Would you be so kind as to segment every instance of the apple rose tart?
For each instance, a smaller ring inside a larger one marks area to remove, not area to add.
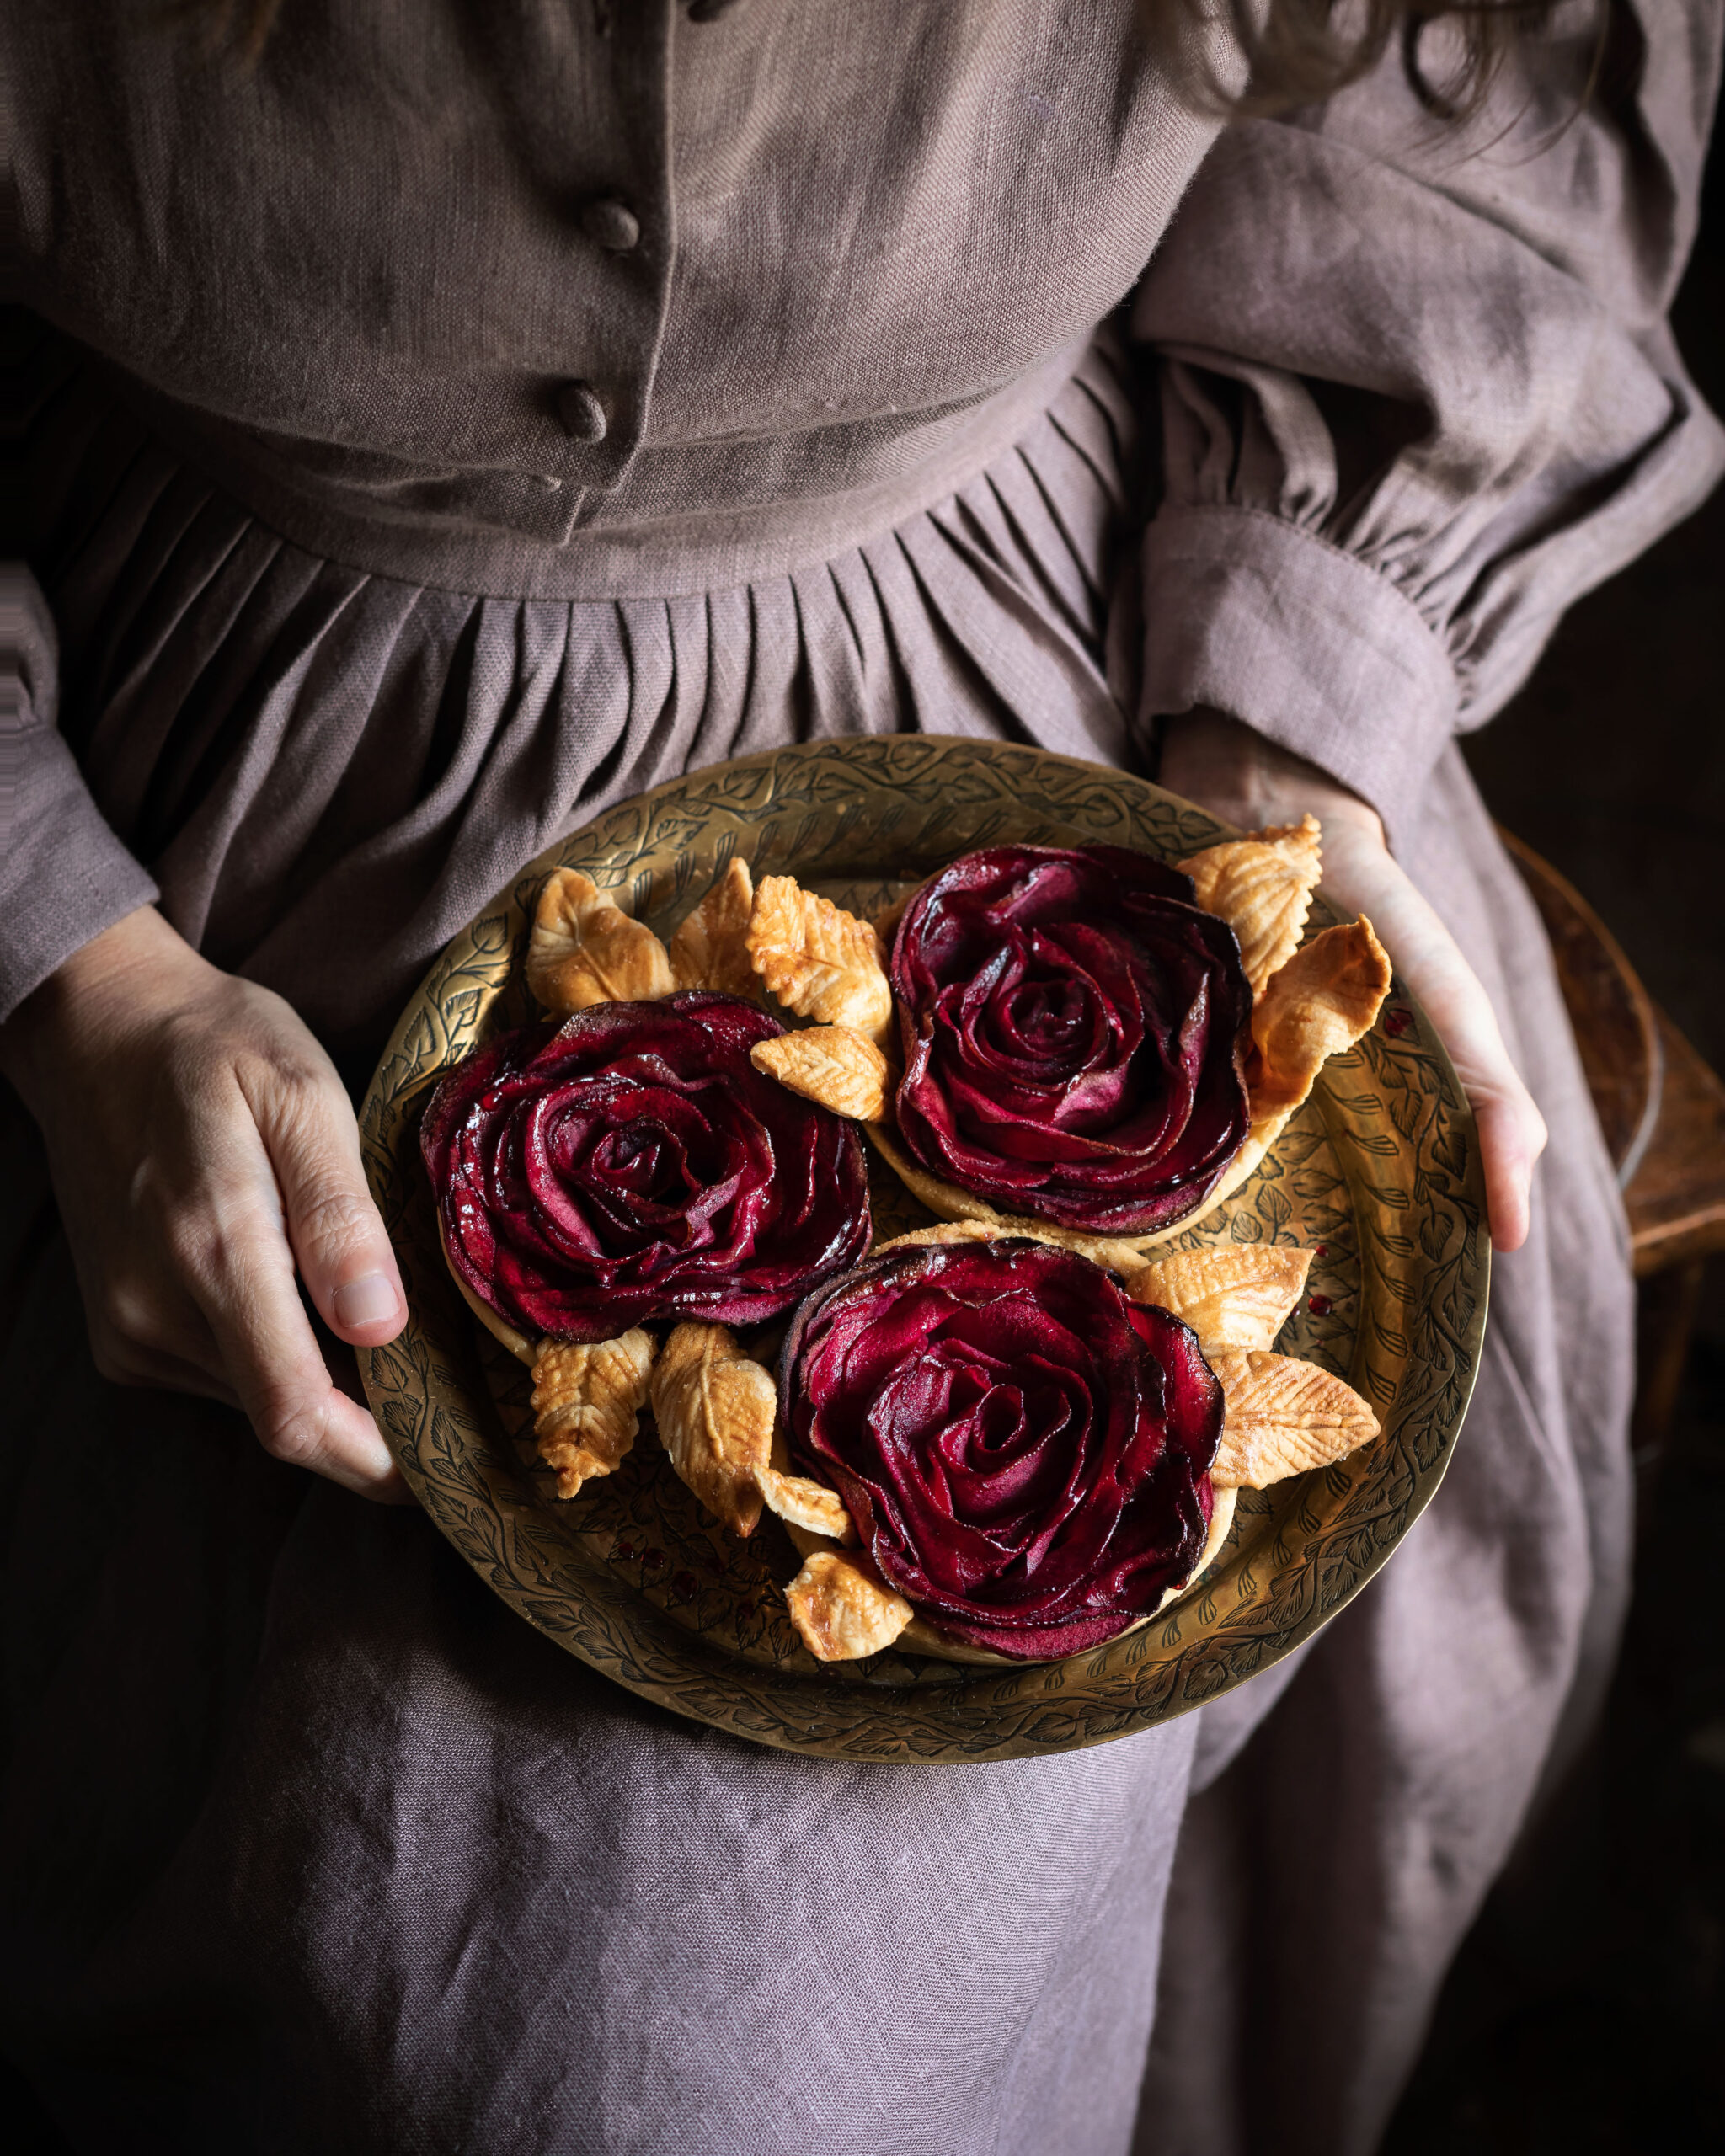
[[[857,1261],[871,1235],[866,1163],[857,1128],[786,1089],[753,1067],[750,1051],[783,1030],[761,1006],[727,995],[695,990],[646,1001],[590,1003],[558,1027],[531,1027],[502,1036],[469,1057],[441,1083],[422,1124],[422,1151],[437,1198],[446,1257],[469,1297],[521,1336],[579,1343],[608,1341],[646,1321],[697,1316],[728,1326],[755,1324],[783,1315],[817,1283]]]
[[[1180,1252],[1117,1279],[1076,1251],[964,1222],[916,1231],[810,1296],[793,1321],[781,1358],[780,1419],[802,1490],[830,1485],[842,1505],[839,1531],[782,1513],[805,1564],[785,1590],[793,1622],[809,1650],[822,1661],[851,1661],[891,1645],[962,1662],[1040,1661],[1093,1649],[1136,1627],[1199,1582],[1226,1545],[1240,1487],[1262,1487],[1345,1457],[1380,1434],[1371,1407],[1337,1376],[1271,1346],[1301,1294],[1312,1252],[1261,1244]]]
[[[959,857],[872,924],[856,921],[777,878],[768,924],[759,894],[744,940],[751,963],[781,1003],[823,1022],[762,1046],[754,1060],[791,1090],[857,1120],[912,1194],[937,1217],[1057,1241],[1115,1269],[1127,1269],[1229,1197],[1250,1176],[1309,1095],[1324,1064],[1370,1030],[1391,981],[1388,956],[1364,918],[1301,939],[1321,867],[1321,829],[1312,817],[1204,849],[1173,866],[1121,847],[994,846]],[[896,1031],[879,1022],[884,999]]]
[[[1104,1235],[1158,1230],[1195,1209],[1215,1187],[1247,1139],[1250,1118],[1237,1043],[1252,1012],[1252,995],[1235,933],[1220,916],[1198,908],[1190,877],[1141,854],[1109,846],[1071,849],[1004,846],[967,854],[922,886],[902,914],[889,970],[900,1018],[905,1065],[895,1102],[900,1143],[923,1168],[1007,1212]]]
[[[1054,1658],[1097,1646],[1138,1622],[1192,1574],[1204,1550],[1214,1504],[1208,1474],[1223,1431],[1224,1395],[1190,1328],[1167,1311],[1132,1302],[1104,1272],[1071,1251],[1023,1239],[996,1239],[901,1246],[816,1291],[798,1310],[783,1352],[781,1407],[793,1465],[836,1488],[879,1577],[955,1641],[1016,1658]]]

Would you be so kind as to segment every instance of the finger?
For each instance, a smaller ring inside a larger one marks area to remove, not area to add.
[[[370,1413],[338,1389],[323,1364],[294,1286],[291,1261],[277,1263],[256,1247],[236,1247],[225,1260],[222,1310],[211,1309],[211,1323],[243,1405],[266,1450],[277,1459],[323,1475],[362,1495],[396,1502],[408,1496],[393,1458]]]
[[[1426,947],[1400,969],[1442,1038],[1474,1112],[1492,1240],[1504,1252],[1520,1248],[1530,1231],[1532,1172],[1547,1138],[1543,1119],[1509,1058],[1486,991],[1452,944],[1440,953]]]
[[[332,1070],[291,1080],[264,1080],[248,1096],[279,1185],[288,1235],[299,1270],[318,1313],[338,1337],[354,1346],[381,1346],[396,1336],[406,1321],[406,1303],[393,1251],[365,1180],[354,1113]]]
[[[1531,1143],[1525,1118],[1513,1102],[1489,1097],[1476,1100],[1475,1106],[1487,1190],[1487,1213],[1493,1244],[1506,1252],[1518,1250],[1525,1242],[1530,1228],[1532,1170],[1544,1143],[1544,1121],[1539,1120],[1537,1143]]]
[[[1543,1118],[1509,1057],[1490,998],[1439,915],[1386,853],[1368,860],[1358,855],[1348,862],[1347,889],[1338,894],[1369,912],[1397,972],[1421,1004],[1445,1046],[1475,1114],[1490,1230],[1494,1246],[1507,1252],[1522,1246],[1530,1230],[1532,1175],[1547,1135]]]
[[[209,1171],[198,1198],[176,1217],[174,1235],[181,1274],[207,1321],[231,1382],[264,1447],[275,1457],[310,1469],[363,1494],[394,1501],[404,1493],[393,1457],[369,1413],[339,1390],[323,1362],[296,1288],[293,1254],[283,1232],[274,1168],[250,1118],[223,1118],[204,1126],[201,1155]]]
[[[1491,1235],[1494,1246],[1507,1252],[1521,1247],[1530,1230],[1533,1171],[1547,1139],[1545,1122],[1509,1058],[1493,1009],[1482,985],[1445,934],[1442,952],[1426,945],[1401,970],[1442,1038],[1475,1114]]]

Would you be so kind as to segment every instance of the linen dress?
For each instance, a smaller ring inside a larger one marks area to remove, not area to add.
[[[1454,746],[1522,680],[1560,611],[1700,500],[1722,456],[1664,322],[1688,245],[1720,49],[1717,0],[1618,0],[1594,94],[1594,19],[1563,8],[1465,130],[1434,121],[1397,65],[1290,120],[1219,126],[1183,102],[1122,0],[544,0],[285,7],[254,65],[119,0],[30,8],[3,11],[17,156],[33,529],[9,597],[0,1011],[100,929],[151,898],[206,956],[288,996],[357,1084],[425,963],[522,862],[606,804],[686,768],[793,739],[916,728],[1002,737],[1152,770],[1158,717],[1210,702],[1318,762],[1370,799],[1486,984],[1551,1133],[1525,1250],[1497,1263],[1484,1367],[1449,1478],[1386,1572],[1301,1655],[1183,1721],[1097,1749],[1032,1763],[903,1769],[788,1757],[679,1721],[595,1678],[495,1603],[419,1513],[377,1508],[267,1460],[228,1412],[97,1376],[33,1130],[4,1129],[5,2043],[88,2148],[1112,2156],[1365,2155],[1382,2131],[1451,1953],[1598,1705],[1626,1587],[1629,1302],[1621,1210],[1536,921]]]

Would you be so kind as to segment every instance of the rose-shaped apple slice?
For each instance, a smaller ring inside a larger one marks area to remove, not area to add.
[[[1222,1429],[1223,1396],[1189,1328],[1162,1310],[1133,1305],[1105,1272],[1071,1252],[1023,1239],[903,1246],[865,1264],[809,1298],[793,1322],[782,1360],[781,1409],[795,1467],[836,1487],[881,1581],[955,1641],[1017,1659],[1048,1659],[1094,1647],[1139,1623],[1192,1574],[1204,1551],[1212,1502],[1207,1472]]]
[[[1000,1210],[1097,1235],[1162,1230],[1204,1203],[1245,1141],[1249,1120],[1239,1049],[1252,1001],[1232,929],[1194,905],[1189,878],[1127,849],[999,846],[964,856],[916,892],[896,929],[890,968],[905,1054],[895,1105],[900,1141],[921,1168]]]
[[[762,1008],[724,994],[694,991],[648,1002],[598,1004],[579,1012],[559,1030],[533,1027],[501,1037],[465,1059],[438,1086],[422,1126],[422,1151],[437,1198],[446,1254],[461,1286],[521,1335],[579,1342],[610,1341],[645,1320],[687,1316],[744,1325],[776,1318],[866,1250],[870,1231],[865,1161],[856,1127],[785,1090],[750,1065],[750,1049],[782,1029]]]

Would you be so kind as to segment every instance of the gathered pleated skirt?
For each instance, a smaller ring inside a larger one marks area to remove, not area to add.
[[[1385,1573],[1300,1656],[1187,1719],[1098,1749],[1041,1761],[927,1769],[797,1758],[683,1722],[607,1685],[512,1617],[416,1513],[382,1511],[265,1459],[236,1417],[205,1402],[115,1389],[93,1370],[35,1136],[15,1113],[0,1134],[6,1694],[4,2036],[80,2148],[687,2156],[1367,2156],[1413,2058],[1443,1971],[1535,1805],[1576,1752],[1607,1674],[1626,1585],[1629,1310],[1621,1213],[1537,921],[1455,753],[1445,758],[1407,857],[1487,985],[1552,1134],[1526,1248],[1498,1264],[1484,1368],[1448,1481]],[[63,722],[107,819],[158,880],[169,918],[212,959],[284,993],[358,1076],[438,947],[537,852],[606,805],[695,766],[801,739],[912,728],[1010,738],[1127,765],[1135,743],[1134,387],[1114,348],[1101,339],[1040,422],[955,494],[840,552],[742,588],[597,602],[472,597],[348,568],[288,545],[84,382],[51,403],[41,568],[66,657]]]
[[[164,911],[206,957],[284,993],[325,1040],[345,1048],[385,1028],[430,958],[529,858],[608,804],[691,769],[794,740],[905,729],[1009,737],[1116,764],[1130,759],[1127,723],[1102,670],[1109,595],[1128,526],[1127,477],[1137,424],[1118,352],[1099,344],[1028,436],[954,495],[841,553],[734,590],[600,601],[480,597],[394,580],[313,557],[278,537],[87,384],[72,382],[45,420],[44,580],[58,618],[66,668],[61,719],[109,820],[161,882]]]

